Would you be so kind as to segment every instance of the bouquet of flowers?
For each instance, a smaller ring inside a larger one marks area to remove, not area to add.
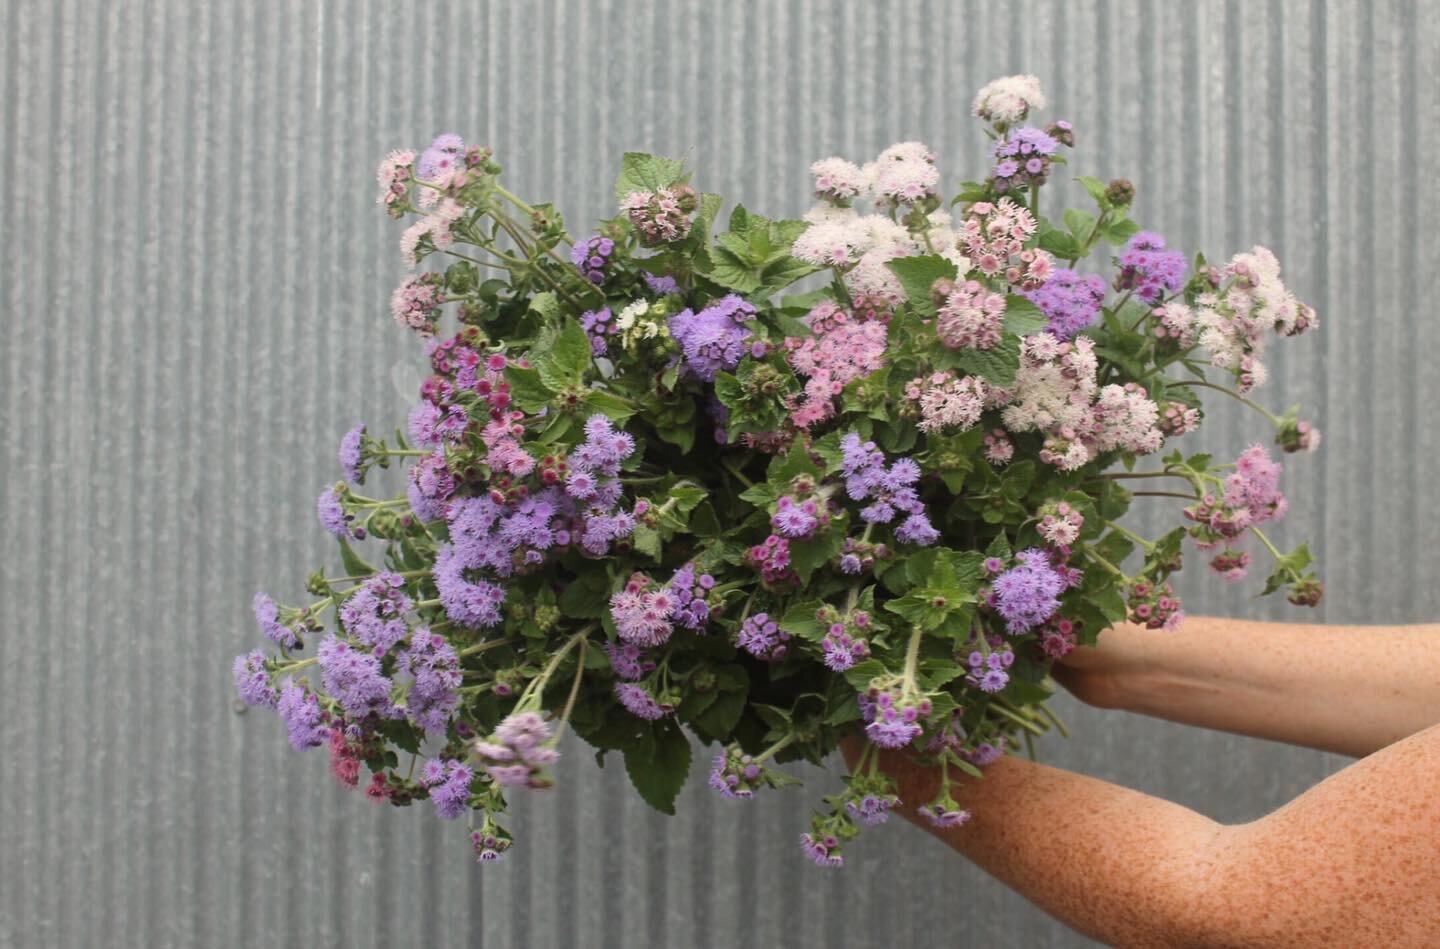
[[[894,145],[863,166],[832,157],[813,164],[815,207],[801,220],[771,220],[737,206],[720,227],[721,198],[696,190],[680,161],[627,153],[616,186],[617,216],[572,239],[552,205],[526,203],[502,186],[493,152],[442,134],[424,152],[395,151],[379,166],[380,202],[393,218],[414,218],[399,242],[409,273],[390,300],[395,321],[424,339],[430,370],[402,433],[355,427],[339,443],[344,479],[320,494],[317,519],[338,541],[343,574],[312,573],[303,606],[255,596],[254,615],[277,654],[254,650],[234,660],[235,685],[245,703],[277,709],[295,750],[326,746],[335,777],[392,806],[428,799],[441,819],[465,818],[477,857],[496,860],[512,845],[499,820],[516,789],[547,787],[567,728],[605,754],[618,751],[638,794],[668,813],[691,768],[693,740],[710,747],[709,785],[735,800],[794,782],[781,765],[824,761],[844,736],[864,736],[866,753],[800,840],[816,864],[840,866],[842,844],[899,803],[871,748],[904,748],[941,766],[946,782],[934,801],[909,802],[938,826],[966,821],[948,787],[1058,723],[1046,708],[1049,664],[1119,620],[1172,628],[1182,608],[1168,581],[1191,546],[1226,580],[1240,580],[1251,564],[1248,535],[1275,560],[1263,589],[1311,606],[1322,596],[1305,547],[1281,553],[1261,530],[1286,512],[1278,462],[1256,444],[1225,465],[1169,445],[1199,426],[1206,389],[1246,403],[1271,423],[1283,451],[1315,449],[1320,434],[1293,411],[1277,417],[1248,399],[1264,382],[1267,341],[1313,328],[1316,314],[1285,289],[1273,254],[1258,247],[1217,266],[1186,258],[1131,220],[1132,185],[1078,177],[1095,207],[1042,217],[1042,191],[1077,140],[1070,123],[1026,124],[1044,100],[1035,77],[1009,76],[986,85],[972,108],[991,138],[989,175],[945,201],[935,156],[918,141]],[[1120,523],[1136,499],[1174,506],[1175,528],[1148,540]],[[393,491],[366,490],[394,465],[405,469]]]

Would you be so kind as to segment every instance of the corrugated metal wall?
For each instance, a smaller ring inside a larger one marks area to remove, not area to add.
[[[1142,223],[1218,257],[1260,242],[1278,251],[1293,287],[1322,313],[1323,331],[1279,348],[1271,404],[1305,401],[1327,433],[1325,450],[1290,466],[1295,508],[1283,536],[1315,539],[1331,594],[1322,615],[1337,622],[1435,619],[1440,595],[1428,557],[1440,537],[1435,508],[1420,496],[1437,453],[1436,246],[1440,29],[1419,4],[1400,2],[668,2],[452,3],[0,0],[0,219],[4,225],[3,498],[6,556],[0,562],[0,741],[5,789],[0,807],[0,942],[13,946],[429,945],[548,946],[1082,945],[1078,939],[908,826],[867,833],[840,874],[816,872],[796,852],[795,837],[828,779],[742,807],[692,786],[673,821],[645,811],[616,766],[601,772],[576,746],[557,790],[516,807],[520,849],[502,866],[476,867],[461,836],[428,812],[376,809],[326,776],[323,755],[295,756],[273,716],[234,714],[229,657],[255,642],[247,601],[257,587],[291,598],[329,547],[313,521],[313,497],[334,472],[334,439],[355,420],[399,420],[418,364],[415,344],[389,325],[385,297],[400,273],[393,226],[372,204],[372,167],[385,151],[450,129],[495,147],[516,192],[555,199],[575,223],[607,214],[619,154],[628,148],[689,155],[702,187],[780,214],[805,210],[808,161],[834,152],[861,160],[902,137],[930,142],[950,182],[981,172],[982,133],[965,114],[974,89],[999,73],[1034,71],[1081,138],[1074,171],[1134,178]],[[1046,759],[1172,797],[1224,820],[1258,816],[1343,764],[1337,758],[1067,706],[1079,737],[1044,745]],[[1279,617],[1286,610],[1193,576],[1185,584],[1191,608]],[[1200,441],[1229,452],[1263,432],[1225,406]]]

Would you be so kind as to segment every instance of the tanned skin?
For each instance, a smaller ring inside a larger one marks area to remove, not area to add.
[[[934,829],[913,808],[936,797],[939,773],[900,752],[882,752],[880,766],[898,782],[904,815],[1060,920],[1094,938],[1120,946],[1193,947],[1440,947],[1440,625],[1397,627],[1331,627],[1192,618],[1171,634],[1121,626],[1103,633],[1097,648],[1077,650],[1054,674],[1083,701],[1180,722],[1364,757],[1267,816],[1242,825],[1222,825],[1179,805],[1091,778],[1009,756],[987,768],[983,779],[964,779],[951,793],[974,817],[960,828]],[[857,738],[842,747],[852,765],[863,745]]]

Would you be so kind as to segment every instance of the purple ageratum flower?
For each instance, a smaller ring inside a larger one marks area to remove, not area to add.
[[[769,662],[777,662],[783,659],[788,652],[789,633],[779,627],[777,622],[764,612],[760,612],[747,617],[741,625],[736,638],[736,645],[758,659]]]
[[[866,726],[866,734],[870,741],[880,747],[890,749],[905,747],[921,734],[923,728],[918,722],[920,711],[916,706],[897,706],[889,693],[883,692],[874,701],[873,718]]]
[[[834,672],[843,672],[869,656],[868,642],[862,638],[850,636],[843,623],[836,622],[828,629],[821,643],[823,663]]]
[[[590,339],[593,356],[601,356],[605,354],[608,348],[608,336],[615,334],[618,330],[610,308],[605,307],[596,310],[584,311],[580,317],[580,322]]]
[[[504,588],[484,579],[469,579],[466,574],[472,569],[458,553],[455,544],[441,545],[437,552],[434,570],[434,579],[442,605],[449,619],[467,628],[488,628],[498,625],[502,619],[500,608],[507,594]]]
[[[455,485],[453,475],[449,470],[442,450],[420,459],[410,470],[410,479],[421,496],[437,504],[446,500],[453,493]]]
[[[436,808],[437,816],[444,820],[451,820],[460,816],[467,810],[474,773],[470,767],[456,760],[430,759],[422,772],[420,783],[429,789],[429,795]]]
[[[400,654],[398,668],[409,673],[414,680],[407,695],[407,712],[416,725],[431,734],[444,732],[450,717],[458,706],[458,691],[462,678],[457,655],[443,636],[430,632],[427,627],[419,627],[413,633],[408,648]]]
[[[322,527],[336,537],[345,537],[349,535],[350,529],[345,510],[333,485],[324,491],[317,500],[317,517]]]
[[[247,706],[275,708],[280,695],[271,683],[269,675],[264,668],[265,655],[257,649],[248,653],[237,656],[234,661],[232,669],[236,691]]]
[[[995,743],[983,742],[977,745],[975,749],[961,753],[961,757],[970,763],[978,767],[985,767],[1004,757],[1006,741],[1005,736],[1001,736],[996,739]]]
[[[715,586],[714,578],[708,574],[696,574],[694,564],[688,562],[676,570],[666,587],[674,599],[671,617],[678,625],[691,630],[701,630],[709,618],[710,612],[706,592]]]
[[[326,744],[330,737],[328,728],[322,726],[324,715],[314,694],[287,678],[282,684],[276,708],[287,729],[289,742],[295,750],[301,751]]]
[[[286,649],[295,649],[300,645],[300,641],[294,630],[279,622],[279,607],[272,598],[262,592],[257,592],[253,599],[253,610],[258,625],[262,633],[273,642]]]
[[[1034,156],[1052,156],[1058,149],[1060,143],[1053,137],[1041,129],[1029,126],[1024,126],[1013,131],[1007,138],[997,141],[993,148],[993,155],[998,158],[1015,158],[1023,161]]]
[[[464,143],[460,136],[453,133],[443,133],[435,138],[430,146],[420,156],[416,166],[416,177],[421,180],[432,181],[460,166],[464,149]]]
[[[933,543],[940,538],[940,534],[933,526],[925,513],[916,513],[908,516],[905,520],[895,531],[896,540],[918,546],[925,546]]]
[[[346,631],[364,645],[371,647],[379,655],[384,655],[397,643],[409,635],[410,630],[401,617],[406,612],[413,608],[413,601],[404,592],[404,580],[397,574],[387,571],[368,578],[352,596],[346,600],[339,612],[341,622]]]
[[[713,760],[708,785],[726,798],[743,800],[753,798],[756,791],[766,784],[766,771],[764,766],[740,750],[738,746],[732,745],[719,753]]]
[[[340,441],[338,452],[338,460],[348,480],[357,481],[361,479],[362,449],[363,439],[366,429],[363,423],[357,425],[346,433]]]
[[[1152,232],[1139,232],[1130,239],[1120,259],[1121,269],[1116,281],[1117,290],[1133,290],[1136,297],[1149,303],[1154,303],[1166,292],[1173,294],[1179,291],[1183,285],[1187,267],[1183,254],[1165,250],[1165,242],[1161,236]]]
[[[614,240],[597,234],[577,242],[571,248],[571,261],[582,273],[588,281],[597,286],[603,285],[606,278],[606,270],[615,249]]]
[[[414,481],[407,482],[406,493],[412,512],[418,521],[422,523],[428,523],[442,519],[444,515],[443,503],[426,498]]]
[[[641,647],[628,643],[605,643],[604,648],[616,676],[628,681],[638,680],[655,668],[655,663]]]
[[[635,448],[634,438],[626,432],[616,430],[609,418],[597,412],[586,421],[584,428],[586,439],[571,452],[568,461],[571,468],[586,471],[602,476],[612,478],[618,475],[622,461],[632,454]]]
[[[792,539],[801,539],[809,537],[816,532],[821,523],[817,516],[818,506],[814,499],[808,499],[798,504],[789,494],[779,498],[776,514],[772,515],[771,524],[777,534]]]
[[[616,626],[617,634],[623,641],[650,648],[667,642],[673,633],[672,619],[676,606],[676,598],[669,589],[663,589],[648,591],[621,590],[611,596],[610,611]]]
[[[917,812],[922,816],[934,827],[943,829],[960,826],[968,821],[972,814],[967,810],[959,809],[951,799],[938,799],[930,804],[922,805]]]
[[[718,372],[733,370],[745,353],[750,330],[746,323],[755,319],[756,309],[741,297],[730,294],[698,312],[687,309],[669,318],[668,324],[671,334],[681,348],[687,367],[703,381],[712,382]]]
[[[1059,607],[1058,597],[1067,587],[1066,577],[1053,568],[1045,551],[1032,547],[1015,555],[1020,564],[996,577],[992,586],[997,611],[1006,619],[1008,631],[1012,634],[1023,633],[1043,623],[1051,617]]]
[[[978,650],[971,652],[967,660],[969,671],[967,681],[988,693],[995,693],[1004,689],[1009,680],[1008,668],[1013,664],[1014,656],[1010,650],[999,651],[986,654]]]
[[[359,719],[373,713],[386,717],[394,717],[395,710],[389,699],[392,682],[381,673],[379,658],[372,653],[354,648],[351,644],[331,634],[322,641],[317,651],[324,687],[350,717]]]
[[[843,857],[840,853],[840,841],[835,835],[806,833],[801,835],[801,846],[804,853],[819,866],[829,868],[838,868],[843,866]]]
[[[615,693],[624,708],[633,715],[644,720],[658,720],[673,712],[673,708],[661,704],[642,687],[631,683],[615,683]]]
[[[662,296],[681,293],[678,283],[672,276],[664,275],[654,275],[647,272],[642,272],[642,278],[650,291],[658,296]]]
[[[890,810],[900,801],[893,795],[866,794],[857,798],[853,798],[845,802],[845,809],[851,818],[859,821],[868,826],[875,826],[888,822]]]
[[[1020,290],[1021,294],[1037,306],[1048,317],[1048,331],[1061,340],[1069,340],[1083,329],[1093,324],[1103,304],[1106,288],[1104,280],[1096,275],[1082,275],[1067,268],[1057,268],[1040,288],[1032,290]]]

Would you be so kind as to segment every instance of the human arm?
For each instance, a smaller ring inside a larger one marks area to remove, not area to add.
[[[1097,647],[1076,649],[1054,668],[1053,677],[1083,701],[1198,726],[1362,757],[1440,721],[1440,624],[1403,626],[1335,626],[1189,617],[1174,631],[1153,631],[1123,623],[1102,633]]]
[[[936,796],[939,772],[898,752],[882,752],[879,766],[897,781],[904,815],[1066,924],[1093,937],[1122,946],[1272,946],[1344,945],[1429,946],[1440,944],[1440,814],[1440,729],[1438,725],[1357,762],[1266,817],[1246,825],[1223,826],[1176,804],[1091,778],[1008,756],[987,768],[982,779],[963,778],[951,793],[974,817],[959,827],[938,830],[916,816],[915,806]],[[858,741],[845,748],[852,764],[859,750]]]

